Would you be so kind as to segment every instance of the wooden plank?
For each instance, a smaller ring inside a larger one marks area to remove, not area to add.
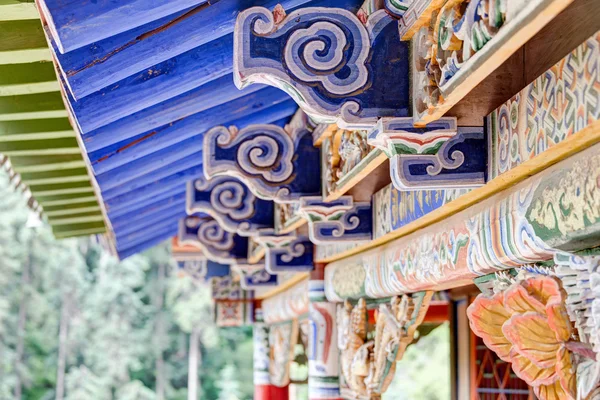
[[[494,37],[481,49],[462,65],[460,69],[441,90],[443,99],[434,109],[430,110],[415,118],[415,124],[421,126],[437,120],[443,116],[491,73],[501,65],[539,31],[570,4],[574,0],[540,0],[528,2],[524,7],[513,19],[505,23]],[[421,89],[413,87],[413,91]]]
[[[75,223],[71,224],[52,227],[53,232],[57,238],[63,238],[73,236],[79,236],[87,233],[81,233],[84,232],[101,233],[105,231],[105,227],[104,222],[100,221],[95,222],[81,223]]]
[[[311,273],[299,273],[283,283],[268,291],[262,294],[257,299],[262,300],[270,298],[276,295],[284,292],[299,283],[309,279]]]
[[[206,2],[206,0],[172,0],[168,1],[154,0],[130,0],[108,1],[81,0],[77,1],[51,0],[39,0],[38,5],[51,30],[53,37],[57,42],[62,53],[93,43],[177,12]]]
[[[71,98],[69,100],[81,132],[85,134],[127,116],[201,86],[225,75],[232,73],[233,67],[233,38],[231,34],[222,38],[199,47],[122,80],[108,87],[76,101]]]
[[[118,250],[118,257],[122,260],[130,256],[152,247],[167,240],[172,236],[176,235],[177,231],[177,227],[173,230],[169,230],[161,232],[155,237],[137,245],[133,246],[123,249]]]
[[[161,226],[159,224],[170,224],[175,223],[186,216],[185,207],[182,203],[174,203],[171,209],[161,210],[154,213],[150,212],[147,216],[147,218],[139,219],[131,224],[121,225],[117,227],[113,225],[113,231],[118,239],[132,235],[142,232],[141,235],[153,235],[152,230]]]
[[[55,92],[50,93],[32,94],[28,95],[0,97],[0,121],[9,121],[37,119],[63,118],[68,116],[60,93]]]
[[[87,203],[92,201],[97,202],[95,195],[83,194],[52,195],[46,196],[40,196],[39,194],[35,197],[38,201],[44,204],[44,207],[64,207],[72,205]]]
[[[60,226],[74,224],[96,222],[103,222],[103,218],[102,214],[97,211],[93,211],[89,212],[85,212],[81,214],[76,214],[72,213],[66,218],[62,216],[60,217],[52,217],[48,216],[48,220],[50,224],[53,228]]]
[[[318,261],[326,263],[344,259],[373,249],[436,223],[442,221],[459,212],[477,204],[513,186],[555,164],[595,144],[600,142],[600,121],[596,121],[576,134],[548,149],[541,155],[533,158],[519,165],[488,182],[485,186],[477,188],[449,203],[400,228],[370,242],[334,256]]]
[[[37,63],[0,65],[0,96],[11,96],[60,91],[60,86],[57,80],[53,64],[50,62],[41,62]]]
[[[328,195],[325,199],[326,202],[334,201],[344,195],[363,180],[368,178],[371,173],[388,160],[388,157],[380,150],[374,149],[358,164],[346,175],[340,179],[337,183],[336,189],[330,193]],[[389,181],[389,167],[387,170],[387,178]],[[356,202],[361,200],[355,199]],[[370,194],[367,198],[370,199]]]
[[[162,222],[155,223],[152,229],[143,229],[126,235],[120,236],[115,233],[117,248],[118,249],[128,248],[145,242],[157,236],[166,237],[172,237],[177,230],[172,228],[177,228],[179,221],[170,219]],[[180,218],[185,218],[185,212],[181,212]]]
[[[0,152],[9,156],[24,156],[53,155],[80,154],[80,150],[78,146],[77,140],[74,136],[73,137],[65,138],[42,140],[14,141],[8,142],[0,142]]]
[[[83,203],[83,205],[75,205],[55,207],[43,207],[44,213],[46,215],[50,218],[53,217],[67,216],[72,214],[76,214],[86,212],[91,212],[95,211],[98,212],[102,212],[100,207],[95,201],[93,202]]]
[[[196,177],[203,175],[202,165],[200,160],[196,160],[196,164],[190,168],[184,167],[172,174],[162,179],[158,179],[147,185],[122,193],[114,191],[107,191],[103,192],[103,199],[108,210],[112,209],[116,210],[121,207],[129,206],[143,199],[155,198],[165,192],[169,192],[191,180]]]
[[[161,126],[229,102],[265,88],[261,85],[252,85],[246,89],[240,90],[233,84],[233,75],[229,74],[183,94],[138,112],[88,133],[84,134],[83,139],[86,149],[90,152],[94,151]]]
[[[260,91],[205,111],[198,113],[128,139],[120,141],[114,145],[92,152],[87,152],[93,169],[96,174],[102,174],[159,150],[170,146],[209,130],[215,126],[237,119],[242,119],[258,114],[266,120],[274,120],[273,114],[279,114],[283,111],[287,115],[293,113],[296,107],[287,94],[275,88],[266,88]]]
[[[47,43],[39,20],[21,20],[19,21],[6,21],[0,22],[0,65],[9,64],[26,63],[40,61],[52,61],[52,56]]]
[[[13,0],[0,0],[0,21],[12,21],[16,20],[39,19],[39,14],[33,0],[29,1]]]
[[[203,144],[201,138],[203,132],[199,132],[196,136],[175,144],[167,148],[161,149],[143,157],[130,162],[122,166],[105,173],[97,175],[97,180],[102,190],[110,189],[137,178],[145,174],[158,170],[162,167],[194,153],[201,151]],[[284,116],[293,114],[297,108],[295,104],[291,99],[272,108],[270,113],[256,113],[241,120],[223,121],[224,126],[234,125],[241,127],[257,123],[268,123],[272,121],[277,120]]]
[[[0,142],[26,141],[35,140],[43,140],[75,137],[75,133],[70,124],[68,118],[58,118],[56,119],[22,120],[14,121],[8,121],[0,122]]]
[[[169,205],[178,204],[183,204],[185,201],[186,187],[184,183],[177,189],[167,192],[162,196],[155,198],[157,199],[150,198],[146,199],[131,207],[124,208],[117,210],[108,209],[108,215],[114,228],[118,228],[126,226],[130,215],[137,215],[140,213],[152,213],[156,210],[162,210],[168,208]],[[185,205],[182,209],[185,209]]]
[[[262,5],[272,8],[278,3],[274,0],[238,0],[234,2],[228,1],[220,1],[198,13],[183,12],[160,19],[134,29],[64,54],[55,50],[56,56],[63,76],[74,98],[79,99],[162,62],[232,33],[238,12],[251,6]],[[287,9],[302,6],[310,0],[285,0],[280,3]],[[360,3],[356,0],[347,0],[339,6],[349,3]],[[329,5],[333,4],[334,0],[327,0]]]
[[[12,164],[18,169],[20,174],[33,173],[40,173],[48,171],[56,171],[66,169],[85,167],[86,165],[80,154],[71,154],[69,155],[58,155],[30,156],[15,156],[11,157]]]

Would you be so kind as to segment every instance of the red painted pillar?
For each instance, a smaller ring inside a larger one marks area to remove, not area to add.
[[[255,385],[254,400],[288,400],[289,396],[289,390],[288,386],[284,387],[278,387],[271,385]]]

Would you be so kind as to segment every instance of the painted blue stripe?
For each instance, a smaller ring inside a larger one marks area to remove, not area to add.
[[[177,188],[172,192],[168,191],[161,194],[155,198],[148,198],[142,199],[132,204],[122,207],[118,210],[111,212],[113,213],[108,215],[111,220],[125,216],[146,208],[152,207],[158,203],[163,202],[167,203],[172,200],[174,196],[180,196],[186,193],[182,190],[182,186],[185,187],[185,183],[178,188]]]
[[[148,202],[140,203],[134,208],[117,212],[108,213],[108,216],[111,221],[112,226],[116,229],[132,223],[132,221],[144,219],[148,215],[152,214],[158,210],[163,210],[171,205],[182,203],[185,207],[186,194],[185,185],[181,185],[178,191],[170,192],[166,192],[168,195],[162,198],[153,199],[153,198],[144,199]]]
[[[183,158],[164,167],[158,171],[144,175],[133,180],[111,189],[102,191],[102,198],[109,199],[119,196],[125,195],[129,192],[157,182],[170,176],[197,166],[202,164],[202,153],[199,152]]]
[[[158,226],[169,221],[176,222],[181,218],[182,212],[185,213],[185,206],[182,202],[173,204],[171,209],[167,209],[151,214],[146,219],[138,220],[136,222],[129,225],[122,226],[113,230],[118,237],[125,237],[138,231],[149,230],[154,230]]]
[[[123,242],[123,245],[117,240],[117,251],[120,259],[124,259],[130,256],[143,251],[152,247],[175,236],[178,231],[178,223],[164,228],[159,231],[154,231],[155,235],[142,242],[130,243]]]
[[[106,173],[96,176],[98,183],[102,191],[116,187],[130,181],[134,180],[147,174],[158,170],[189,155],[202,151],[202,133],[196,137],[193,137],[169,147],[165,148],[120,167]]]
[[[204,132],[226,121],[243,118],[255,113],[269,112],[270,107],[289,100],[289,96],[281,90],[274,88],[266,88],[260,91],[185,118],[144,133],[127,140],[122,141],[102,149],[88,154],[95,174],[102,174],[143,157],[157,150],[170,146],[194,136],[198,137],[198,132]]]
[[[156,198],[162,194],[171,192],[176,188],[197,177],[202,176],[203,172],[202,164],[178,172],[163,179],[161,179],[150,184],[132,191],[126,192],[125,194],[119,195],[107,200],[105,192],[103,197],[108,211],[116,211],[123,207],[136,203],[137,201],[149,198]]]
[[[132,114],[184,93],[233,72],[233,35],[228,35],[222,38],[191,50],[178,56],[151,67],[77,101],[71,101],[71,106],[82,132],[87,133]]]
[[[183,94],[131,115],[83,135],[83,142],[88,152],[96,151],[102,148],[161,126],[226,103],[265,88],[265,85],[251,85],[241,91],[235,86],[232,74],[224,76]]]
[[[65,54],[54,52],[74,97],[80,99],[130,76],[192,49],[232,33],[238,12],[253,6],[264,6],[272,8],[277,4],[278,0],[230,0],[219,2],[193,15],[188,15],[177,23],[143,40],[136,40],[139,36],[163,26],[187,11],[172,15],[117,35]],[[283,0],[282,5],[287,9],[304,5],[310,0]]]
[[[172,232],[168,231],[151,239],[145,242],[140,244],[117,252],[120,259],[123,260],[131,256],[141,252],[170,239],[177,234],[177,228]]]
[[[97,180],[100,187],[103,191],[117,186],[140,177],[146,174],[157,170],[182,158],[196,152],[201,151],[203,133],[166,148],[161,149],[151,154],[114,169],[106,173],[97,175]],[[223,123],[224,126],[235,125],[242,128],[248,125],[259,123],[269,123],[293,114],[297,108],[296,103],[292,100],[288,100],[267,109],[261,113],[253,113],[248,117],[238,120]]]
[[[69,1],[61,0],[40,0],[40,5],[49,25],[52,26],[53,35],[60,44],[62,52],[70,51],[131,29],[179,11],[205,2],[207,0],[128,0],[108,1],[86,0]]]

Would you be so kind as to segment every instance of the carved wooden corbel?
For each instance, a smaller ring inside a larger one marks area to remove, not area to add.
[[[275,286],[278,284],[278,278],[276,274],[270,274],[265,268],[265,264],[238,264],[233,266],[233,270],[237,273],[240,278],[240,283],[243,290],[251,290],[262,287]]]
[[[193,215],[199,213],[206,213],[216,219],[223,228],[230,232],[236,233],[242,236],[252,236],[262,233],[271,235],[274,231],[274,206],[273,202],[257,198],[241,180],[225,176],[218,176],[211,179],[200,177],[187,183],[187,192],[186,207],[188,215]]]
[[[314,267],[313,261],[314,255],[314,247],[311,241],[306,237],[293,234],[288,235],[272,236],[259,236],[255,238],[265,249],[265,268],[268,273],[272,274],[276,274],[280,272],[298,272],[311,271]]]
[[[300,201],[300,212],[304,215],[308,222],[309,226],[309,236],[311,241],[315,244],[322,244],[324,245],[336,242],[351,241],[367,241],[372,239],[372,215],[371,204],[367,202],[363,203],[354,203],[352,196],[343,196],[336,200],[331,202],[323,202],[322,197],[303,197]]]
[[[302,196],[321,195],[320,181],[314,178],[320,176],[319,150],[313,146],[311,132],[305,127],[290,126],[285,130],[276,125],[263,125],[252,125],[238,131],[236,128],[216,127],[207,132],[204,138],[204,171],[207,178],[213,178],[219,176],[234,176],[242,180],[257,197],[281,203],[295,202]]]
[[[335,8],[305,7],[292,12],[280,21],[267,8],[254,7],[241,12],[237,19],[234,34],[234,79],[237,86],[242,88],[252,83],[262,83],[280,88],[289,94],[307,114],[319,123],[336,123],[341,127],[349,129],[371,128],[382,117],[410,117],[408,87],[409,75],[407,43],[400,42],[396,20],[383,9],[373,11],[364,24],[357,16],[346,10]]]
[[[381,119],[368,135],[368,143],[382,150],[390,159],[390,176],[395,187],[399,190],[454,188],[473,188],[485,184],[487,165],[487,141],[482,127],[457,127],[456,118],[446,117],[431,123],[422,128],[414,127],[412,118]]]
[[[227,264],[246,263],[248,248],[248,238],[224,230],[217,220],[209,216],[190,216],[181,220],[179,226],[178,239],[181,244],[187,244],[199,247],[207,258],[216,262]]]

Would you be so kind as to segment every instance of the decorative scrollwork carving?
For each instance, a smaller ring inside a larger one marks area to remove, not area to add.
[[[319,197],[305,197],[301,199],[300,206],[300,211],[308,221],[309,225],[309,236],[312,242],[316,244],[329,244],[333,242],[352,241],[364,241],[372,239],[372,213],[370,203],[354,203],[351,196],[344,196],[334,201],[326,203]]]
[[[248,239],[227,231],[222,228],[218,221],[209,216],[201,217],[191,216],[180,221],[178,239],[181,244],[190,244],[198,247],[202,249],[204,254],[208,259],[225,264],[234,264],[240,261],[245,261],[247,257],[248,245]]]
[[[300,196],[320,194],[319,182],[311,178],[306,168],[316,168],[314,174],[319,175],[319,151],[312,146],[312,135],[305,127],[291,128],[287,131],[276,125],[252,125],[240,130],[232,128],[216,127],[207,132],[204,138],[204,173],[209,178],[220,176],[234,176],[242,180],[255,195],[262,199],[285,203],[297,200]],[[303,174],[298,174],[299,168],[303,168]]]
[[[334,123],[347,128],[371,127],[381,116],[408,116],[408,47],[399,40],[395,20],[383,10],[375,11],[364,25],[356,15],[344,9],[309,7],[293,11],[281,21],[277,21],[268,8],[254,7],[240,13],[236,23],[234,37],[234,79],[237,86],[241,88],[252,83],[262,83],[278,87],[288,93],[306,113],[320,123]],[[387,85],[392,80],[394,85]]]
[[[189,215],[200,213],[207,213],[217,220],[224,229],[245,236],[251,236],[260,233],[272,233],[274,228],[274,207],[272,202],[257,198],[248,188],[245,184],[236,178],[218,176],[211,179],[200,177],[187,184],[187,211]]]

